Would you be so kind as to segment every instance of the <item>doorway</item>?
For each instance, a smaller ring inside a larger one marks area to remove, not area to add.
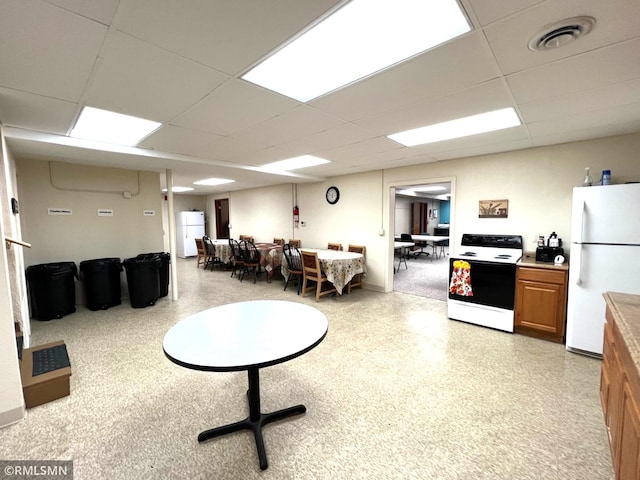
[[[230,234],[229,227],[229,199],[221,199],[215,200],[216,222],[216,238],[221,239],[228,239]]]
[[[452,181],[445,181],[396,186],[395,203],[394,236],[398,237],[403,234],[434,237],[438,236],[449,237],[451,229],[451,199]],[[446,301],[448,294],[449,257],[449,240],[438,242],[430,241],[418,242],[413,251],[407,253],[406,261],[400,262],[398,256],[394,260],[399,269],[393,276],[393,291]]]

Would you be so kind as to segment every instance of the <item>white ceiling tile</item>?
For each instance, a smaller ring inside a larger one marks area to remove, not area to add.
[[[555,62],[527,71],[507,76],[507,81],[518,104],[568,95],[608,85],[612,85],[629,80],[640,78],[640,37],[635,39],[576,56],[559,62]]]
[[[70,101],[77,101],[80,97],[94,64],[98,51],[108,30],[105,26],[45,2],[17,0],[3,0],[0,17],[0,86],[6,87]]]
[[[545,0],[511,0],[507,1],[501,0],[463,0],[462,4],[470,4],[471,8],[482,25],[485,26],[498,20],[520,12]]]
[[[143,141],[140,146],[144,148],[149,148],[160,151],[176,153],[197,156],[202,152],[202,148],[214,142],[218,141],[220,137],[216,135],[200,131],[186,129],[169,125],[164,125]]]
[[[74,103],[0,87],[0,124],[44,132],[65,135],[72,125],[77,104]]]
[[[300,105],[299,102],[240,80],[232,79],[212,92],[185,113],[172,120],[173,124],[184,127],[197,129],[222,135],[229,135],[260,123],[295,107]],[[237,107],[241,104],[242,108]]]
[[[85,104],[100,108],[162,122],[166,122],[193,105],[209,92],[224,82],[228,77],[212,69],[148,44],[124,34],[117,32],[109,35],[103,50],[103,60],[86,96]]]
[[[366,158],[383,153],[404,150],[405,147],[385,137],[377,137],[360,142],[331,149],[318,151],[318,155],[334,162],[345,162],[348,164],[358,163],[359,159]]]
[[[484,38],[482,32],[473,32],[429,51],[411,60],[323,97],[311,103],[314,107],[351,121],[356,120],[414,104],[426,99],[440,97],[498,77],[501,75]]]
[[[126,3],[118,25],[119,29],[139,38],[232,75],[237,73],[297,33],[339,2],[338,0],[283,0],[266,2],[256,1],[200,0],[137,0]]]
[[[460,158],[477,156],[495,153],[520,150],[533,147],[534,143],[527,139],[521,139],[508,142],[502,142],[494,144],[474,146],[470,146],[463,148],[438,152],[431,154],[432,157],[439,161]]]
[[[640,102],[622,106],[587,112],[550,119],[538,122],[531,122],[528,126],[530,131],[534,138],[544,136],[565,132],[570,132],[582,130],[601,129],[607,125],[634,123],[640,118]]]
[[[280,145],[281,147],[305,153],[312,153],[359,142],[377,135],[374,135],[370,132],[355,125],[348,123],[300,138]]]
[[[504,73],[509,74],[602,47],[606,45],[637,37],[640,33],[637,20],[631,20],[640,18],[640,2],[625,0],[580,0],[578,9],[575,2],[556,0],[551,0],[542,3],[521,13],[487,27],[485,33],[497,60]],[[530,39],[546,27],[559,21],[580,15],[593,16],[596,20],[596,25],[589,34],[560,48],[541,52],[527,49]]]
[[[111,22],[114,16],[120,0],[93,0],[89,1],[83,0],[48,0],[49,2],[57,5],[63,8],[77,13],[81,15],[97,21],[105,25],[109,25]]]
[[[579,114],[587,112],[600,110],[605,108],[640,102],[640,78],[617,84],[604,86],[596,89],[564,94],[547,99],[526,103],[519,105],[519,110],[523,118],[527,123],[550,119],[562,116]]]
[[[266,148],[250,139],[239,139],[223,136],[216,139],[201,146],[197,145],[193,147],[194,155],[204,158],[208,158],[223,161],[229,161],[235,163],[246,163],[246,157],[250,155],[254,152]]]
[[[285,144],[292,139],[313,134],[336,126],[346,122],[305,105],[303,105],[273,118],[261,124],[234,135],[232,137],[242,141],[249,140],[265,147],[263,148]]]
[[[388,112],[378,116],[359,120],[356,124],[384,135],[394,134],[406,130],[411,129],[503,108],[513,106],[513,101],[510,93],[502,79],[497,79],[481,84],[448,96],[418,103],[406,108]]]

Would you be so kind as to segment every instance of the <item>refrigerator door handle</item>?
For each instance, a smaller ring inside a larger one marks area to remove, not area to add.
[[[580,220],[579,237],[578,239],[573,241],[581,244],[583,241],[584,228],[586,212],[586,204],[584,200],[583,199],[580,203]]]
[[[572,258],[572,263],[575,259],[575,265],[576,277],[575,284],[581,287],[582,283],[581,275],[582,269],[582,256],[583,244],[579,243],[575,243],[576,247],[572,252],[576,253],[577,258]]]

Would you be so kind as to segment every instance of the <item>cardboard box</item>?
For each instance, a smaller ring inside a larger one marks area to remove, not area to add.
[[[64,344],[63,340],[34,347],[23,349],[20,368],[22,381],[24,399],[27,408],[33,407],[61,398],[70,394],[70,385],[69,378],[71,375],[71,367],[64,367],[45,373],[39,375],[33,376],[33,354],[37,351]]]

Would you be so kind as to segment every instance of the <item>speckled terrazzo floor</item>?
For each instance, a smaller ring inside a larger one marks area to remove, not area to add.
[[[32,409],[21,423],[0,430],[0,459],[74,459],[74,479],[409,479],[508,479],[601,480],[613,478],[609,448],[598,395],[600,361],[566,352],[564,346],[448,320],[445,302],[393,292],[385,294],[358,289],[343,297],[324,298],[319,302],[297,296],[294,288],[284,293],[281,282],[239,282],[226,272],[197,270],[194,260],[178,260],[181,296],[177,302],[164,297],[152,308],[132,309],[127,302],[105,311],[91,312],[83,308],[61,320],[32,323],[34,345],[63,338],[67,344],[73,371],[70,396]],[[307,414],[267,426],[264,432],[269,468],[260,472],[252,434],[246,431],[198,444],[196,437],[203,430],[245,417],[245,373],[207,373],[183,369],[164,358],[160,342],[169,327],[191,313],[229,302],[266,298],[299,301],[316,306],[328,316],[330,327],[326,339],[312,351],[294,360],[261,370],[262,409],[266,412],[304,402]]]

